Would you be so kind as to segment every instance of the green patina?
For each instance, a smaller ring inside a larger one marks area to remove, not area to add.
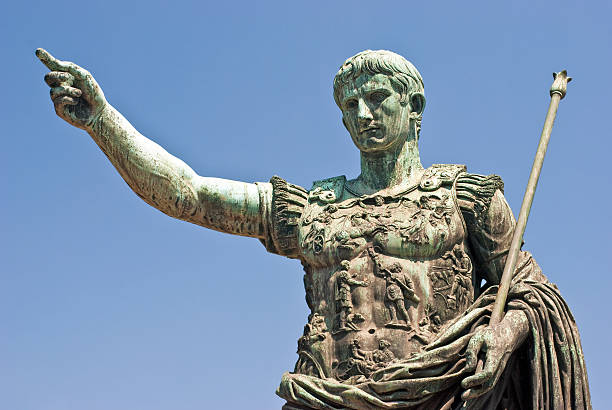
[[[304,283],[310,314],[298,343],[298,359],[293,372],[284,374],[277,394],[287,400],[284,409],[455,408],[590,408],[588,384],[578,333],[570,312],[555,286],[550,284],[528,252],[520,252],[509,291],[505,317],[493,326],[487,326],[515,223],[513,216],[503,197],[503,184],[498,176],[471,174],[461,165],[435,165],[425,170],[421,164],[418,146],[425,103],[423,80],[415,67],[402,57],[389,51],[365,51],[345,61],[334,80],[334,98],[342,113],[342,120],[361,156],[361,175],[349,181],[343,176],[316,182],[310,191],[273,176],[270,182],[249,183],[199,176],[185,163],[142,135],[111,105],[90,73],[73,63],[58,60],[40,48],[35,54],[52,71],[45,76],[58,117],[88,132],[135,193],[145,201],[170,216],[219,231],[261,239],[270,252],[301,260],[305,270]],[[241,376],[235,376],[238,383],[248,382]],[[478,366],[478,358],[484,358],[484,367]]]

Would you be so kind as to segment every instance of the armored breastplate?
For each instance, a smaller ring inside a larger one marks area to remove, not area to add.
[[[311,315],[298,344],[299,357],[296,372],[357,382],[368,378],[371,373],[395,360],[410,357],[436,338],[437,333],[459,315],[473,302],[472,263],[466,244],[466,232],[453,188],[454,181],[463,168],[458,165],[433,166],[426,171],[419,185],[407,187],[387,196],[375,195],[356,197],[343,193],[344,179],[339,178],[323,181],[311,189],[309,203],[299,222],[299,246],[306,273],[304,280]]]

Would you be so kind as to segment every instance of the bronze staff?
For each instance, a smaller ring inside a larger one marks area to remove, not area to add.
[[[551,99],[530,175],[514,232],[493,308],[489,323],[489,327],[496,325],[502,320],[513,273],[515,271],[526,225],[532,204],[540,174],[560,100],[565,96],[568,82],[573,78],[567,76],[567,72],[565,70],[553,74],[554,80],[550,90]],[[484,366],[484,360],[479,358],[476,368],[475,373],[480,372]],[[463,407],[467,407],[467,390],[463,395],[464,402]]]
[[[522,244],[524,232],[532,204],[551,133],[560,100],[565,96],[568,82],[572,79],[568,77],[566,70],[557,73],[553,73],[554,81],[551,87],[550,92],[551,99],[542,132],[539,144],[534,161],[517,222],[496,298],[490,320],[489,327],[499,323],[503,317],[504,310],[509,289],[516,266],[520,249]]]

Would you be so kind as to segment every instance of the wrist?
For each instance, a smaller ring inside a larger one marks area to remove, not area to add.
[[[104,101],[101,108],[98,108],[97,112],[86,125],[86,130],[89,134],[94,133],[97,128],[99,128],[100,120],[103,117],[109,117],[113,108],[105,101]]]
[[[500,323],[504,329],[509,341],[511,341],[510,345],[513,351],[520,347],[526,339],[529,333],[529,321],[525,313],[520,310],[509,310]]]

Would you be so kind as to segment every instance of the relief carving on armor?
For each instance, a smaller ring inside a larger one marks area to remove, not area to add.
[[[389,197],[376,196],[355,198],[338,204],[329,203],[306,216],[302,222],[302,227],[309,230],[302,240],[303,247],[310,250],[315,254],[320,254],[328,242],[334,242],[334,248],[340,258],[350,258],[352,252],[379,234],[395,232],[405,241],[415,245],[430,246],[435,253],[442,246],[450,231],[451,216],[454,211],[454,204],[448,194],[440,195],[434,194],[424,195],[416,199],[409,198],[405,193]]]
[[[435,266],[429,276],[432,283],[433,296],[443,300],[447,309],[455,311],[458,309],[463,310],[472,303],[473,298],[472,289],[472,262],[461,245],[455,245],[453,249],[442,255],[442,259],[448,263],[443,266]]]
[[[305,218],[302,222],[302,226],[305,227],[311,225],[309,232],[302,241],[302,245],[304,248],[312,250],[313,253],[320,254],[322,251],[326,242],[328,241],[327,236],[328,227],[332,224],[334,219],[342,218],[345,216],[335,214],[338,208],[335,204],[328,204],[319,212],[314,215],[311,215]]]
[[[432,232],[430,238],[434,238],[436,248],[440,246],[449,235],[449,224],[451,220],[450,216],[455,209],[447,194],[440,197],[436,195],[429,195],[427,196],[421,196],[418,201],[406,198],[402,200],[401,204],[407,209],[408,214],[405,220],[409,223],[404,222],[400,225],[399,230],[400,235],[407,241],[419,245],[423,245],[429,242],[429,238],[428,231]]]
[[[392,328],[398,328],[407,330],[418,329],[418,321],[416,307],[421,300],[415,293],[412,281],[407,275],[402,273],[402,266],[396,262],[386,266],[382,263],[374,248],[368,248],[368,253],[374,263],[374,275],[384,279],[386,283],[386,287],[385,298],[390,320],[385,326]],[[406,306],[406,301],[408,304],[408,309]]]
[[[350,264],[346,259],[340,262],[340,269],[334,274],[335,278],[335,292],[336,312],[338,316],[337,324],[334,330],[334,334],[351,331],[359,330],[357,324],[363,322],[365,319],[360,313],[353,313],[352,288],[358,286],[365,287],[369,285],[366,280],[362,281],[356,279],[356,275],[349,273]]]
[[[297,352],[299,357],[294,370],[296,373],[305,374],[321,377],[325,377],[325,373],[319,359],[317,357],[318,355],[314,353],[312,348],[313,344],[325,340],[327,336],[328,330],[323,316],[317,313],[313,313],[309,315],[309,321],[304,327],[303,335],[298,340],[298,347]]]
[[[366,350],[362,349],[360,339],[354,338],[348,347],[349,351],[349,358],[339,363],[336,371],[336,375],[339,380],[347,380],[352,379],[353,382],[359,382],[364,381],[369,378],[374,371],[384,368],[388,365],[396,360],[394,353],[390,349],[391,343],[383,339],[379,341],[378,349],[374,350]]]
[[[332,190],[326,190],[321,187],[317,187],[309,192],[309,201],[312,202],[318,201],[322,203],[331,203],[336,201],[336,193]]]

